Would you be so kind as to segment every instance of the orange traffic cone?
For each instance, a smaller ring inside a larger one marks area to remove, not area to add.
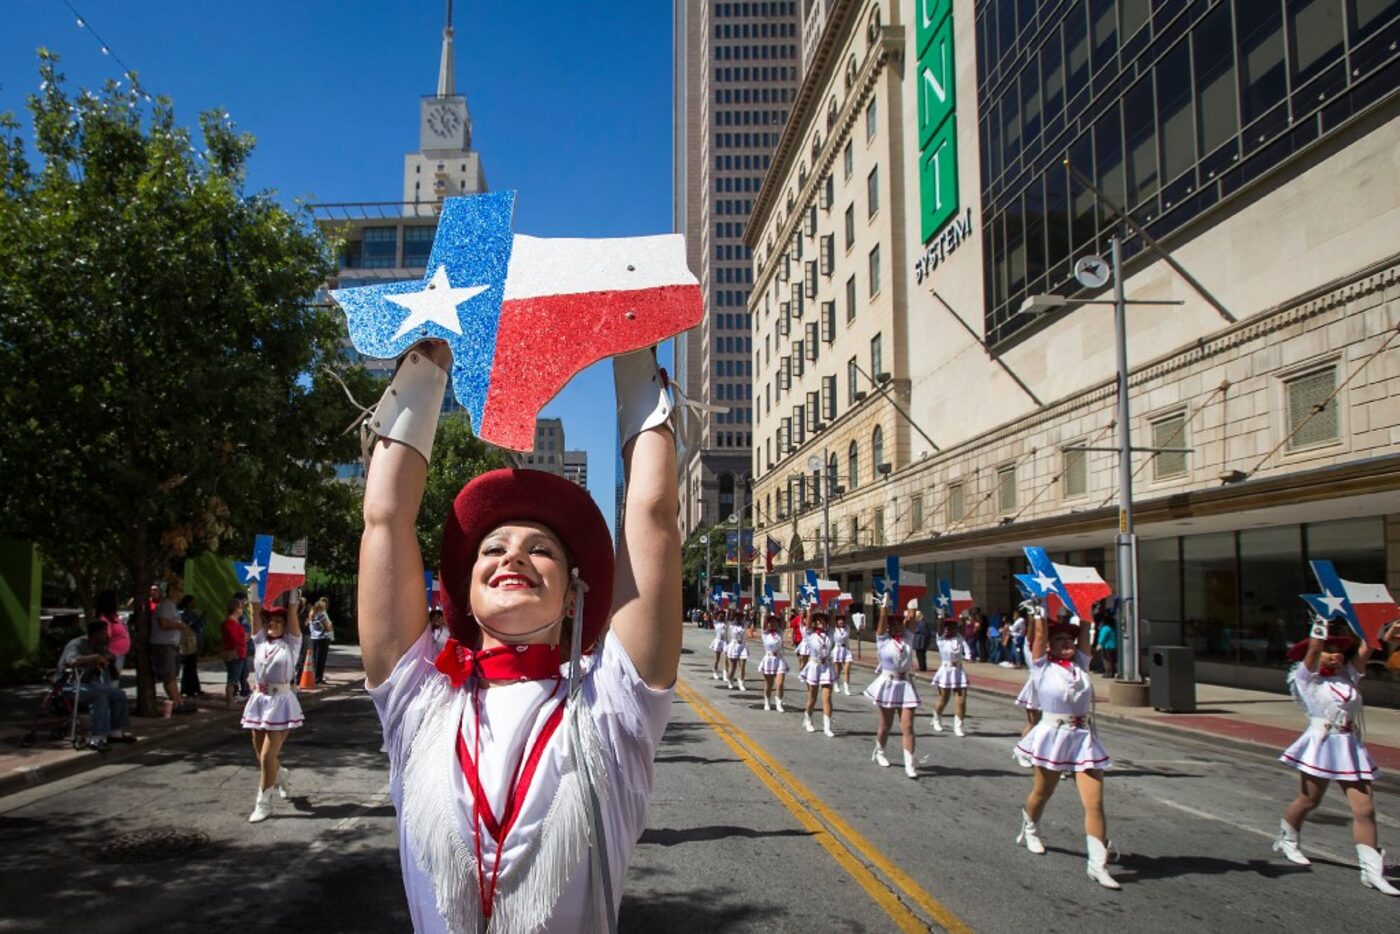
[[[302,673],[300,678],[298,687],[302,690],[310,690],[316,687],[313,667],[308,659],[308,663],[303,666]]]

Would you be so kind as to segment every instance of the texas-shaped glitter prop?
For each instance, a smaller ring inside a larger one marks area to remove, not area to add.
[[[257,535],[251,562],[235,562],[235,569],[239,582],[244,585],[255,583],[257,599],[265,606],[269,606],[283,593],[301,585],[305,580],[305,558],[280,555],[273,550],[273,540],[271,535]]]
[[[543,239],[512,233],[515,191],[445,199],[424,279],[337,290],[330,293],[347,314],[349,335],[356,350],[370,358],[395,358],[423,339],[442,339],[453,352],[452,382],[457,401],[467,410],[478,438],[521,453],[533,449],[535,417],[575,374],[598,360],[647,347],[699,324],[705,311],[699,284],[687,267],[682,235],[605,239]]]

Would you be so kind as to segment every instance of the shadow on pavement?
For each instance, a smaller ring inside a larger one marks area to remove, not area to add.
[[[1197,875],[1221,875],[1229,873],[1250,873],[1266,878],[1280,878],[1307,872],[1306,868],[1262,859],[1243,861],[1238,861],[1207,856],[1191,855],[1147,856],[1134,854],[1125,854],[1116,866],[1135,875],[1124,875],[1118,872],[1113,873],[1120,881],[1127,883],[1149,879],[1161,879]]]
[[[703,764],[734,763],[741,761],[733,758],[710,758],[692,755],[674,755],[672,756],[658,756],[653,760],[657,763],[680,763]]]
[[[669,847],[681,844],[740,838],[751,839],[787,837],[807,837],[813,835],[811,831],[791,829],[768,831],[757,831],[750,828],[730,825],[710,825],[683,829],[659,828],[647,828],[639,839],[639,844],[650,844]]]

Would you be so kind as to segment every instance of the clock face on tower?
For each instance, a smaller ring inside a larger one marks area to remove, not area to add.
[[[427,117],[427,125],[434,135],[446,140],[451,139],[462,127],[462,118],[455,108],[447,104],[436,104],[429,109]]]

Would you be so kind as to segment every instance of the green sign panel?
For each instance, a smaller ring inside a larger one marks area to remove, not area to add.
[[[916,68],[922,240],[927,245],[958,212],[958,183],[956,149],[955,90],[955,66],[951,0],[916,0],[918,60]]]

